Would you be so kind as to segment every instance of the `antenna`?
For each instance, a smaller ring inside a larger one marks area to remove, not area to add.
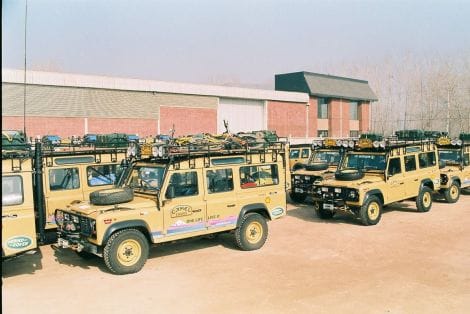
[[[24,26],[25,24],[24,35],[24,76],[23,103],[23,130],[25,137],[26,135],[26,85],[27,55],[26,53],[27,49],[27,20],[28,4],[28,0],[25,0],[25,21]]]

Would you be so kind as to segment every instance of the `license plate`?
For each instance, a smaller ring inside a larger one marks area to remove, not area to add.
[[[298,193],[303,193],[303,189],[299,188],[295,188],[295,192]]]
[[[324,209],[332,210],[334,209],[334,205],[332,204],[330,204],[324,203],[323,206]]]

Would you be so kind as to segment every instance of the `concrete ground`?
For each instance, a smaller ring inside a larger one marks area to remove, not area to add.
[[[435,202],[429,213],[417,213],[413,201],[395,204],[386,209],[379,224],[371,227],[363,226],[351,216],[345,214],[328,221],[318,220],[309,205],[290,205],[287,217],[269,223],[268,242],[259,251],[243,252],[236,249],[232,235],[226,234],[214,239],[197,239],[154,247],[144,268],[137,274],[118,276],[108,273],[100,257],[85,261],[69,250],[56,251],[46,245],[36,254],[23,256],[2,262],[2,312],[10,314],[21,313],[214,313],[470,313],[470,195],[464,195],[456,205]]]

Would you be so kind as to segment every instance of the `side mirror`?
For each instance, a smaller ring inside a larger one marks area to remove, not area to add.
[[[443,169],[446,165],[446,162],[442,160],[439,160],[439,169]]]
[[[463,166],[469,166],[470,164],[469,160],[464,160],[463,164],[465,165]]]
[[[168,199],[173,199],[175,196],[175,187],[173,185],[169,185],[166,192],[165,197]]]

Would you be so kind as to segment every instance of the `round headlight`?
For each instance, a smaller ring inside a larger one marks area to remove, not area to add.
[[[457,145],[457,140],[453,139],[451,142],[452,145]]]
[[[157,146],[153,146],[152,149],[152,156],[157,157],[158,157],[159,149],[159,147]]]
[[[336,140],[336,146],[342,146],[342,141],[340,140]]]
[[[385,141],[381,141],[379,144],[379,145],[381,148],[385,148]]]
[[[353,140],[351,140],[348,142],[348,146],[351,148],[353,148],[355,143]]]
[[[132,145],[128,147],[127,152],[127,157],[135,157],[137,152],[137,148],[133,145]]]
[[[342,146],[346,148],[347,148],[349,144],[348,140],[343,140],[342,142]]]
[[[462,140],[458,139],[457,141],[456,139],[456,144],[459,146],[461,146],[463,142]]]
[[[379,143],[378,141],[374,141],[373,143],[373,147],[378,148],[380,144]]]

